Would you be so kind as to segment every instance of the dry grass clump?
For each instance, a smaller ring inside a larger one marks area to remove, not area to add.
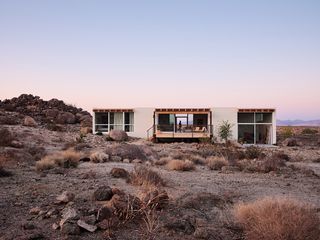
[[[165,180],[160,176],[160,174],[155,171],[154,171],[149,168],[142,166],[137,167],[137,165],[134,169],[134,171],[130,173],[129,182],[134,185],[138,185],[146,187],[151,186],[165,186],[166,184]]]
[[[256,202],[245,204],[240,204],[235,207],[235,220],[243,227],[246,239],[251,240],[307,240],[315,240],[319,239],[320,233],[320,221],[315,210],[308,205],[294,200],[283,198],[265,198],[265,199],[254,201]]]
[[[228,161],[223,157],[214,156],[207,158],[207,167],[208,165],[209,169],[214,170],[222,170],[220,169],[224,166],[227,166],[228,165]]]
[[[101,151],[97,151],[92,153],[91,153],[89,158],[90,158],[91,161],[95,163],[100,163],[107,162],[109,159],[109,155]]]
[[[195,169],[195,167],[194,163],[189,160],[182,160],[172,159],[166,165],[169,170],[182,171],[190,171]]]
[[[81,158],[81,153],[75,151],[71,149],[63,151],[57,152],[51,155],[46,156],[36,163],[36,169],[39,171],[51,169],[55,167],[61,167],[66,168],[77,167],[78,163]]]
[[[284,160],[275,156],[270,156],[272,157],[268,157],[262,160],[260,164],[260,170],[265,173],[267,173],[273,171],[279,171],[282,167],[286,166]]]

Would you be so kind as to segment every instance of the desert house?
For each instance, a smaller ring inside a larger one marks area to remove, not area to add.
[[[157,141],[177,139],[214,139],[220,142],[218,130],[225,120],[232,124],[232,139],[245,144],[276,144],[276,113],[275,109],[261,109],[256,108],[252,109],[226,108],[145,108],[123,109],[116,109],[93,109],[93,133],[107,133],[114,129],[122,130],[126,131],[129,136],[150,139],[152,138]]]

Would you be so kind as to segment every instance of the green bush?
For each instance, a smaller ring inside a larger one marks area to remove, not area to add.
[[[283,131],[283,135],[285,138],[289,138],[293,136],[293,133],[292,128],[288,127],[286,127]]]

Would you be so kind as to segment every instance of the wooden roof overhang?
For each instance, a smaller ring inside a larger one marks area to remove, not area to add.
[[[93,109],[93,112],[134,112],[134,110],[132,109],[117,109],[113,108],[115,109]]]
[[[155,113],[168,114],[207,114],[211,112],[210,108],[156,108],[155,111]]]
[[[250,108],[241,108],[243,109],[238,109],[238,112],[245,113],[250,113],[254,112],[263,113],[270,113],[275,112],[275,109],[271,109],[267,108],[269,109],[263,108],[264,109],[260,108],[262,109]]]

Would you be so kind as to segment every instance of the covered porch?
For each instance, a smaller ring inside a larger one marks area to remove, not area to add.
[[[212,115],[210,109],[203,108],[191,109],[180,109],[156,109],[154,113],[154,137],[157,138],[199,138],[212,138]]]

